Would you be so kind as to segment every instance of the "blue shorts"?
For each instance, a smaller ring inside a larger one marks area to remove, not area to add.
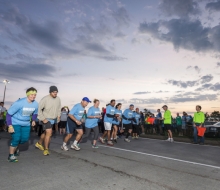
[[[66,130],[67,134],[73,134],[74,130],[76,130],[83,129],[82,125],[79,125],[74,121],[68,117],[67,120]]]
[[[30,126],[23,126],[17,125],[13,125],[13,126],[15,132],[11,134],[11,138],[12,137],[10,146],[15,147],[16,147],[20,144],[24,144],[25,143],[29,140],[30,134]]]

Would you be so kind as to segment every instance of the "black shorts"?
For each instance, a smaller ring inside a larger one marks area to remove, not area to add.
[[[128,130],[133,129],[132,124],[132,123],[128,124],[123,124],[123,127],[126,129],[124,130]]]
[[[164,124],[165,131],[166,130],[171,130],[172,128],[171,124]]]
[[[73,134],[74,130],[76,130],[83,129],[82,125],[79,125],[74,121],[68,117],[67,120],[66,130],[67,134]]]
[[[47,129],[52,129],[53,127],[53,126],[49,120],[47,123],[45,123],[41,122],[42,126],[42,130],[45,131]]]
[[[121,125],[113,124],[112,123],[112,128],[115,126],[117,126],[117,128],[121,127],[119,126]]]
[[[68,121],[60,121],[59,124],[59,128],[66,128],[67,122]]]

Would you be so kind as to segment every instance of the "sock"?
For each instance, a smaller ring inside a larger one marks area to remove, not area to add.
[[[129,137],[130,133],[128,132],[126,136],[126,139]]]
[[[76,145],[77,145],[78,141],[75,140],[73,144]]]
[[[63,146],[66,146],[66,144],[67,143],[63,142]]]

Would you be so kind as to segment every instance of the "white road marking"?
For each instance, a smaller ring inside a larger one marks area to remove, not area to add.
[[[206,164],[194,162],[185,160],[177,159],[169,157],[162,156],[158,155],[152,154],[141,152],[131,150],[119,148],[102,145],[99,145],[100,147],[104,147],[118,150],[123,151],[130,152],[138,154],[140,154],[153,157],[161,158],[174,161],[186,163],[196,165],[208,167],[218,169],[220,169],[220,167]]]
[[[216,145],[202,145],[190,143],[184,142],[179,142],[175,141],[175,137],[174,139],[174,143],[183,144],[191,145],[196,146],[205,146],[209,147],[220,148],[220,146]],[[166,141],[162,139],[157,139],[147,138],[139,137],[139,139],[149,140],[160,141]]]

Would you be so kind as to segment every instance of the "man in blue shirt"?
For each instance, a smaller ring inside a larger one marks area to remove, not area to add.
[[[162,129],[162,123],[161,118],[162,120],[162,115],[160,111],[160,108],[159,110],[158,108],[157,113],[155,120],[156,130],[157,128],[158,134],[159,132],[161,136],[163,132]]]
[[[27,98],[23,98],[18,100],[12,104],[12,105],[9,109],[6,118],[8,127],[8,132],[11,133],[11,137],[12,137],[9,150],[9,154],[8,161],[11,162],[17,162],[17,156],[19,156],[19,150],[18,148],[19,144],[23,144],[29,140],[30,134],[30,116],[32,116],[32,126],[36,126],[35,121],[37,117],[38,109],[38,104],[35,100],[37,92],[38,91],[34,88],[32,87],[26,90],[26,92]]]
[[[62,144],[61,149],[67,151],[69,150],[67,146],[67,142],[70,140],[73,135],[74,129],[77,131],[77,135],[75,140],[73,144],[71,146],[72,149],[79,151],[80,149],[78,143],[80,140],[83,134],[82,119],[82,117],[84,114],[85,107],[91,102],[88,97],[84,97],[81,102],[81,103],[76,104],[68,114],[66,131],[67,133],[66,137],[64,139],[63,146]]]
[[[132,103],[129,107],[129,109],[127,109],[124,111],[122,116],[123,120],[122,121],[124,129],[125,127],[125,132],[127,133],[126,135],[125,142],[129,142],[131,141],[127,138],[131,135],[132,131],[132,121],[134,121],[133,112],[134,106]]]
[[[113,100],[115,99],[111,100],[109,105],[106,108],[106,113],[104,117],[104,124],[105,130],[104,134],[100,138],[100,142],[104,144],[105,144],[104,139],[104,138],[107,134],[108,140],[107,145],[113,146],[114,145],[110,138],[111,134],[111,130],[113,121],[113,119],[119,117],[119,115],[117,114],[115,114],[115,100]]]
[[[133,138],[134,138],[138,139],[139,135],[140,120],[140,117],[139,108],[136,108],[136,110],[133,114],[134,119],[133,124]]]

